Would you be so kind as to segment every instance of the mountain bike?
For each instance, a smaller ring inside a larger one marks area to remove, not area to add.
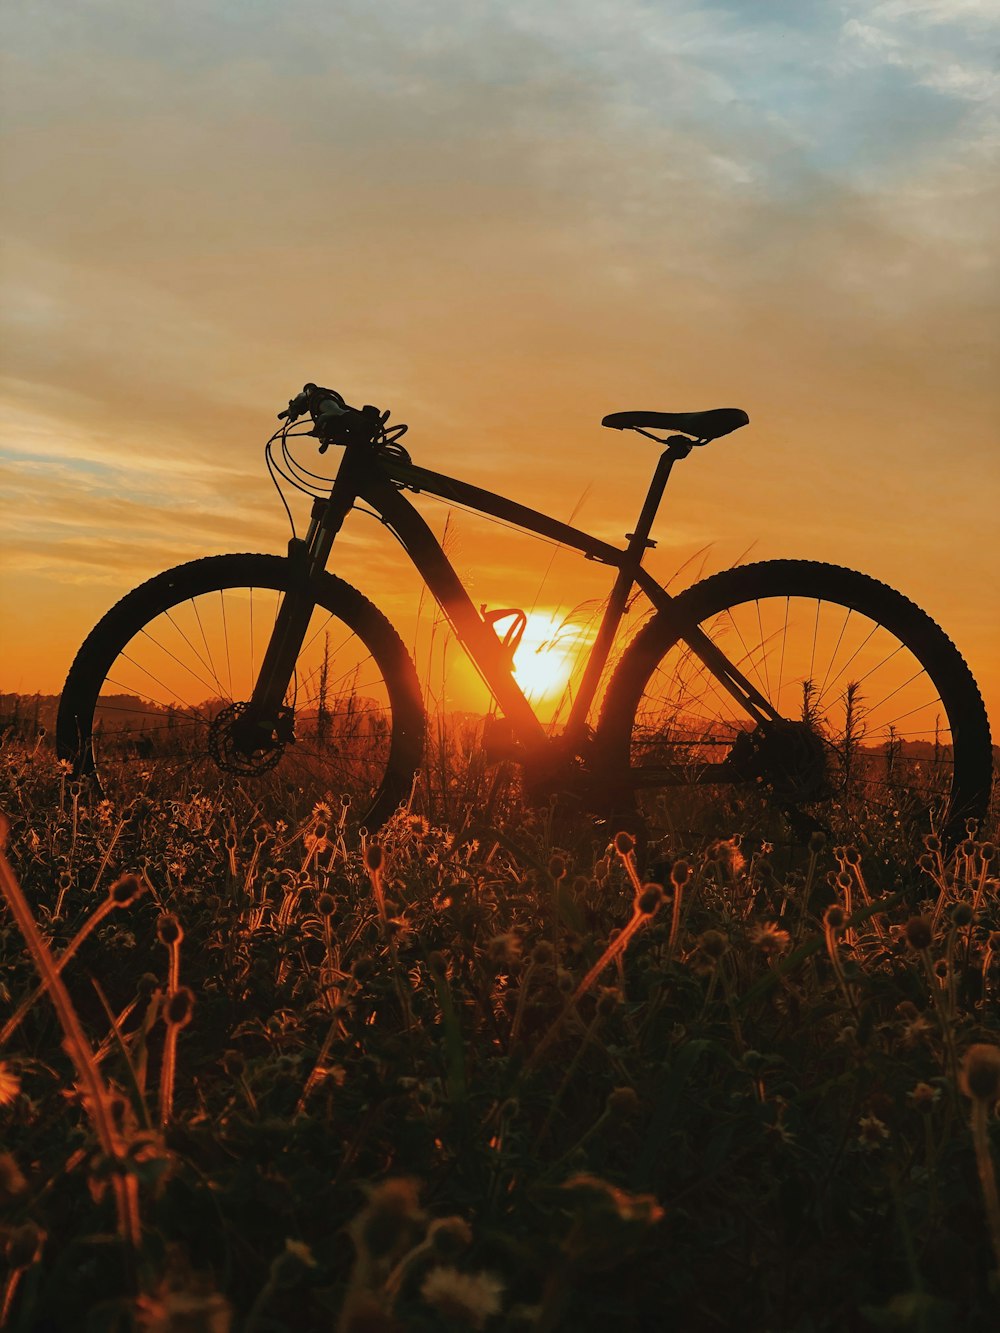
[[[265,457],[291,521],[285,483],[313,496],[308,532],[290,539],[286,555],[218,555],[183,564],[146,581],[109,610],[80,648],[64,686],[57,722],[58,752],[104,793],[220,794],[308,813],[316,802],[347,806],[370,831],[384,822],[408,796],[424,753],[426,724],[418,673],[398,633],[366,596],[327,570],[336,541],[353,509],[373,514],[399,540],[495,699],[496,711],[483,725],[488,756],[519,761],[531,792],[571,791],[588,809],[647,817],[678,788],[707,786],[754,792],[804,829],[824,827],[824,812],[849,796],[896,812],[906,803],[953,830],[984,813],[991,782],[992,748],[985,707],[965,661],[945,633],[912,602],[875,579],[846,568],[804,560],[775,560],[730,568],[672,595],[642,567],[651,532],[672,468],[700,448],[749,424],[746,412],[727,408],[696,412],[625,411],[605,416],[603,426],[649,438],[660,450],[635,527],[620,548],[520,503],[415,464],[400,442],[407,428],[373,405],[354,408],[336,391],[309,383],[280,416]],[[527,619],[521,609],[478,610],[432,531],[408,496],[421,493],[482,514],[572,550],[608,569],[611,586],[562,730],[550,735],[517,682],[514,658]],[[334,477],[322,477],[295,457],[300,437],[344,450]],[[623,617],[636,597],[646,598],[651,614],[608,670]]]

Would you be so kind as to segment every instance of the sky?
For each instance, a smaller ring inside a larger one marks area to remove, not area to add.
[[[796,555],[861,568],[905,592],[938,620],[968,657],[1000,733],[998,262],[1000,0],[774,0],[691,4],[676,0],[339,0],[12,1],[3,11],[0,449],[2,690],[57,692],[79,642],[113,600],[157,570],[213,551],[282,550],[288,527],[262,462],[276,411],[309,379],[392,411],[417,462],[508,494],[616,542],[632,526],[656,456],[650,443],[600,429],[606,412],[742,406],[752,425],[704,449],[677,471],[656,529],[650,569],[673,588],[740,560]],[[595,566],[452,513],[447,548],[477,601],[583,614],[608,590]],[[359,517],[334,552],[337,572],[359,584],[416,645],[418,584],[383,531]],[[426,514],[439,533],[448,514],[432,505]]]

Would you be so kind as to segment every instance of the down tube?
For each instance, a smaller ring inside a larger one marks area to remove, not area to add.
[[[531,756],[546,745],[545,732],[511,674],[507,659],[497,636],[481,619],[459,578],[424,519],[393,485],[380,482],[364,487],[362,497],[376,509],[400,541],[453,626],[458,637],[495,697],[518,739]]]

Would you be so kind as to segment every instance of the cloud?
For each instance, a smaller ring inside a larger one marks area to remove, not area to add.
[[[276,410],[307,378],[326,382],[409,421],[416,457],[559,512],[571,480],[600,482],[586,517],[610,535],[625,530],[644,487],[652,455],[597,426],[615,408],[745,405],[755,428],[706,452],[682,499],[684,541],[781,542],[781,527],[806,550],[909,575],[902,546],[927,502],[926,485],[977,541],[993,524],[983,490],[968,498],[962,476],[937,472],[943,440],[984,480],[994,475],[997,129],[986,50],[1000,17],[996,3],[704,3],[579,0],[545,6],[525,0],[217,3],[40,3],[7,7],[4,124],[3,403],[8,450],[44,461],[46,472],[19,469],[11,557],[66,576],[119,578],[222,543],[276,546],[282,523],[259,463]],[[948,531],[929,531],[935,566],[917,574],[933,597],[956,567]],[[518,596],[517,564],[484,538],[469,542],[469,565],[491,564]],[[381,563],[361,544],[380,591],[396,600],[390,547]],[[803,488],[820,485],[825,505],[802,504]],[[59,473],[42,508],[31,496]]]

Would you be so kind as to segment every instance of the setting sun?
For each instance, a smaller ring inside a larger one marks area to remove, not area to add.
[[[555,709],[570,679],[584,636],[580,628],[547,611],[532,611],[527,614],[527,624],[521,642],[514,655],[515,677],[522,690],[532,703],[547,705],[549,710]]]

